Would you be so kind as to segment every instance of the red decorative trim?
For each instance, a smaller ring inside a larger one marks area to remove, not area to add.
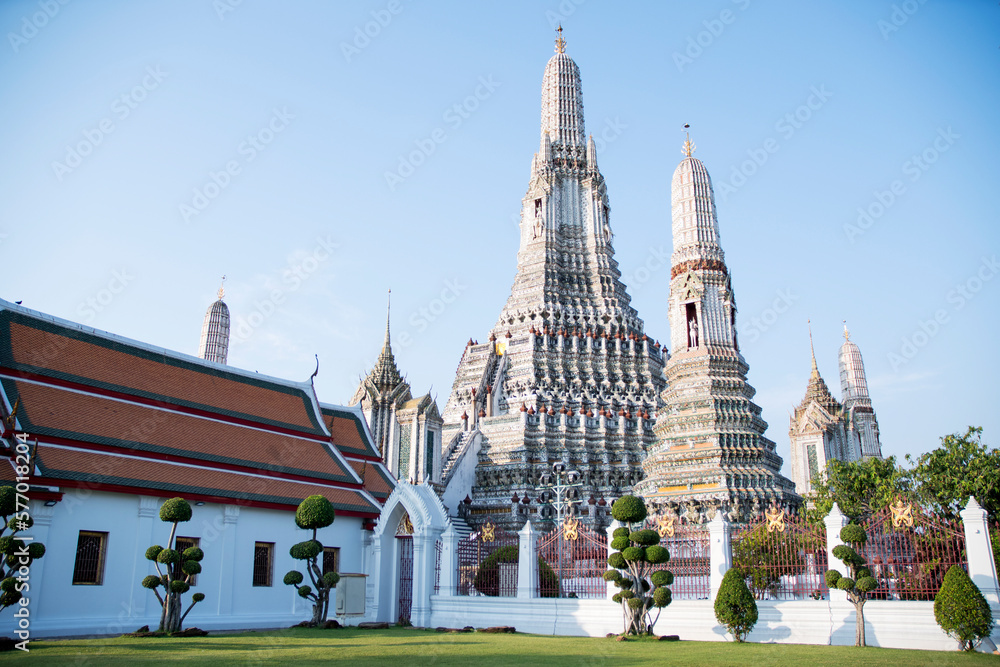
[[[724,275],[728,275],[728,271],[724,262],[720,260],[713,260],[701,259],[682,262],[672,267],[671,272],[671,279],[675,278],[679,275],[691,270],[714,270],[722,272]]]

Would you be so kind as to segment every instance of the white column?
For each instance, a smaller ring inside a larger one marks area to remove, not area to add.
[[[424,533],[413,535],[413,570],[411,610],[411,621],[414,626],[425,627],[429,622],[431,609],[430,604],[430,597],[433,592],[433,587],[435,563],[435,543],[440,533],[434,529],[427,529]]]
[[[224,505],[224,512],[220,564],[219,615],[227,617],[233,613],[233,595],[235,580],[237,576],[237,569],[233,566],[237,562],[235,553],[236,545],[236,525],[240,511],[239,505]],[[245,586],[251,582],[243,582]],[[224,576],[227,571],[229,576]]]
[[[30,514],[33,522],[32,528],[23,532],[19,536],[31,536],[33,541],[45,545],[47,550],[50,548],[49,536],[55,508],[54,506],[47,506],[42,502],[32,500]],[[46,560],[44,555],[42,558],[32,562],[30,568],[29,590],[37,591],[34,595],[26,595],[31,605],[30,613],[38,617],[39,613],[39,604],[45,597],[38,592],[45,584],[44,572]],[[32,543],[25,541],[26,545]],[[12,614],[15,610],[7,613]],[[53,584],[57,583],[53,580]]]
[[[136,532],[136,543],[134,549],[134,565],[130,583],[131,611],[131,616],[135,618],[141,618],[145,615],[147,603],[152,602],[154,607],[158,605],[154,594],[141,586],[141,579],[149,574],[155,573],[152,563],[145,558],[145,552],[151,545],[158,544],[154,536],[156,519],[162,500],[155,497],[140,496],[139,500],[138,515],[138,526]]]
[[[844,576],[849,576],[850,570],[845,564],[833,555],[833,549],[837,546],[845,543],[840,539],[840,533],[843,527],[848,524],[848,519],[840,510],[838,505],[834,503],[829,514],[824,519],[827,535],[828,569],[836,569]],[[842,602],[846,601],[846,592],[836,589],[830,589],[830,599]]]
[[[989,603],[995,607],[1000,603],[1000,586],[997,579],[996,567],[987,522],[988,514],[971,495],[967,506],[960,513],[964,526],[969,577],[980,590]]]
[[[715,600],[725,574],[731,567],[732,556],[730,526],[721,509],[719,509],[708,525],[710,541],[710,599]]]
[[[613,541],[613,532],[618,528],[622,526],[617,520],[612,520],[612,521],[606,530],[608,541],[608,557],[615,551],[611,546],[611,542]],[[606,597],[609,601],[618,591],[617,586],[612,582],[606,582]],[[610,564],[607,569],[611,569]]]
[[[532,528],[531,521],[527,520],[523,528],[518,532],[519,544],[517,598],[532,598],[537,596],[538,579],[537,546],[538,533]]]
[[[442,535],[442,548],[440,568],[439,595],[448,596],[453,596],[457,594],[457,555],[459,536],[450,523],[448,528]]]

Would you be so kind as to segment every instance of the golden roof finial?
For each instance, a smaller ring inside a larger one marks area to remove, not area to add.
[[[683,146],[682,151],[687,157],[692,157],[693,152],[696,150],[696,147],[690,139],[689,132],[690,125],[685,123],[684,127],[686,136],[686,140]]]
[[[561,24],[557,27],[558,37],[555,42],[555,46],[556,52],[561,54],[564,53],[566,42],[563,38],[562,34],[563,30]]]
[[[218,291],[218,299],[220,299],[221,300],[224,296],[224,282],[227,276],[223,275],[222,278],[222,282]]]
[[[812,359],[812,370],[818,372],[815,356],[812,334],[811,333],[811,320],[807,320],[807,324],[809,332],[810,347],[811,351]]]
[[[846,320],[843,321],[844,327],[844,333],[845,341],[850,341],[849,334],[850,336],[849,331],[846,324]]]

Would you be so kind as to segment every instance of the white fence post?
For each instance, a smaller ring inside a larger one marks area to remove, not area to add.
[[[613,531],[622,526],[617,520],[613,520],[606,529],[608,545],[608,557],[615,551],[611,546],[613,539]],[[609,601],[618,591],[618,589],[613,582],[606,582],[606,597]],[[608,569],[611,569],[609,564]]]
[[[538,580],[538,565],[537,544],[538,534],[533,528],[529,519],[518,533],[519,541],[518,576],[517,585],[517,598],[532,598],[537,596]]]
[[[710,541],[710,600],[715,600],[723,578],[726,572],[731,568],[732,558],[730,524],[720,509],[708,525]]]
[[[451,523],[441,537],[442,546],[440,566],[439,595],[448,596],[453,596],[457,594],[457,553],[459,536]]]
[[[828,569],[836,569],[844,576],[849,576],[849,570],[845,564],[833,555],[833,549],[837,546],[845,543],[840,539],[840,532],[848,522],[847,518],[841,511],[835,502],[830,512],[824,520],[826,526],[828,559]],[[836,589],[830,589],[830,601],[836,600],[842,602],[846,601],[846,592]]]
[[[1000,592],[987,521],[988,514],[971,495],[965,509],[960,512],[964,527],[969,576],[989,602],[994,606],[1000,604]]]

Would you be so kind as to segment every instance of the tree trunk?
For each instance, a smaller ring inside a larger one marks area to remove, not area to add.
[[[863,612],[864,600],[853,603],[856,609],[856,646],[861,647],[866,647],[865,626]]]

